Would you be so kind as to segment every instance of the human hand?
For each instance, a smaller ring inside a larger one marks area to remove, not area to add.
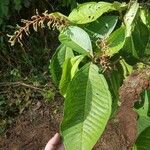
[[[49,141],[46,146],[44,150],[65,150],[64,147],[65,146],[61,143],[59,142],[61,141],[59,133],[56,133]]]

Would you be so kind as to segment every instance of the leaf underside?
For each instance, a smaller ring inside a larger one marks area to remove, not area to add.
[[[75,51],[81,54],[88,54],[88,53],[92,54],[92,46],[91,41],[89,36],[82,28],[75,26],[69,26],[67,29],[62,32],[61,33],[59,36],[59,38],[60,42],[67,46],[68,47],[72,48]]]
[[[64,143],[65,147],[66,150],[91,150],[103,132],[104,130],[110,115],[111,111],[111,97],[106,80],[102,74],[99,74],[99,70],[97,66],[91,63],[90,63],[88,64],[87,64],[83,67],[77,72],[72,80],[69,85],[66,96],[64,114],[64,118],[61,125],[61,132],[64,139]]]
[[[111,10],[112,10],[116,9],[114,8],[112,3],[102,2],[97,3],[95,2],[89,2],[87,3],[86,3],[78,5],[78,7],[71,12],[68,18],[71,22],[78,24],[83,24],[91,22],[96,20],[97,19],[103,14]]]

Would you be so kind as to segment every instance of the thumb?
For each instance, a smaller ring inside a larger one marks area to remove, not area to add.
[[[55,150],[60,141],[60,137],[59,133],[57,133],[53,136],[54,137],[50,139],[45,148],[45,150]]]

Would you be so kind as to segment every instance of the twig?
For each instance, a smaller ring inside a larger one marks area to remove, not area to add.
[[[42,89],[42,87],[44,87],[45,86],[41,86],[41,88],[38,87],[28,84],[21,82],[2,82],[1,84],[0,82],[0,87],[11,86],[16,86],[14,87],[18,86],[22,86],[33,89],[41,91],[44,91],[44,89]]]

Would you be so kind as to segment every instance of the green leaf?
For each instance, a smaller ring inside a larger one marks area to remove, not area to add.
[[[95,38],[99,38],[108,37],[114,29],[116,25],[118,20],[118,16],[102,16],[95,21],[91,23],[86,25],[84,28],[90,36],[90,37]]]
[[[146,90],[141,96],[141,101],[144,101],[144,103],[143,107],[142,107],[139,109],[137,111],[140,116],[147,116],[148,115],[149,103],[150,99],[149,101],[150,95],[148,95],[148,91]]]
[[[81,62],[84,57],[85,56],[79,55],[81,56],[77,56],[70,58],[66,59],[64,63],[63,62],[62,74],[59,86],[60,92],[65,98],[67,88],[71,80],[75,74],[78,68],[79,63]]]
[[[150,91],[148,90],[144,91],[144,92],[141,96],[141,102],[144,102],[144,105],[138,109],[135,111],[137,111],[139,116],[138,123],[138,134],[139,134],[149,126],[150,126],[150,117],[148,117],[149,113],[148,115],[150,107]]]
[[[70,58],[74,56],[72,49],[69,48],[62,44],[62,45],[59,46],[56,51],[51,60],[50,66],[50,70],[52,78],[54,82],[58,87],[59,83],[59,82],[61,78],[62,72],[62,66],[64,61],[68,58]]]
[[[122,59],[119,61],[121,65],[123,70],[124,78],[125,78],[131,74],[133,70],[133,67],[131,65],[127,64],[125,60],[123,59]]]
[[[139,19],[135,24],[135,25],[134,29],[132,33],[133,41],[135,49],[137,52],[138,57],[140,58],[144,57],[144,56],[146,49],[147,47],[148,49],[148,42],[150,37],[150,33],[148,29],[145,24],[143,24]]]
[[[126,26],[126,37],[129,37],[131,34],[132,24],[134,20],[137,13],[139,7],[139,3],[136,2],[138,1],[134,1],[134,3],[132,4],[130,4],[130,8],[129,9],[125,15],[124,18],[124,22]]]
[[[141,8],[140,11],[140,16],[142,21],[146,26],[150,28],[150,16],[149,9],[147,8]]]
[[[61,132],[63,136],[65,148],[65,150],[91,150],[94,145],[97,141],[103,132],[107,123],[108,120],[111,113],[111,97],[106,80],[102,74],[99,74],[99,68],[95,65],[91,63],[88,63],[79,70],[75,75],[69,85],[66,96],[64,114],[64,118],[61,125]]]
[[[113,3],[113,7],[121,13],[123,12],[121,11],[123,11],[127,8],[127,4],[125,2],[121,3],[117,1],[114,1]]]
[[[137,123],[138,129],[138,135],[144,130],[148,127],[150,126],[150,118],[146,116],[140,116]]]
[[[60,42],[67,46],[68,47],[72,48],[74,50],[79,53],[84,54],[89,54],[90,52],[91,56],[93,52],[92,51],[92,45],[88,34],[82,29],[78,27],[74,26],[69,26],[69,27],[60,33],[59,38]]]
[[[150,32],[146,25],[142,22],[141,21],[139,18],[134,24],[135,25],[134,30],[133,30],[131,35],[128,37],[126,37],[126,39],[123,49],[124,53],[128,53],[128,55],[132,56],[138,59],[144,60],[145,59],[144,63],[145,62],[148,62],[148,59],[150,55]],[[147,57],[147,61],[146,59]]]
[[[125,27],[123,26],[113,32],[110,36],[107,41],[107,48],[105,53],[107,54],[105,55],[112,56],[117,53],[118,53],[120,49],[124,46],[125,40]]]
[[[137,150],[149,150],[150,148],[150,126],[144,130],[139,136],[136,141],[136,144]]]
[[[136,49],[135,51],[135,48],[132,35],[130,37],[126,37],[124,47],[123,45],[122,52],[125,54],[123,54],[125,58],[130,58],[129,62],[133,62],[132,61],[134,62],[134,59],[139,57],[138,56]]]
[[[99,3],[93,2],[89,2],[82,4],[78,5],[78,7],[71,12],[68,18],[71,22],[78,24],[85,24],[96,20],[97,19],[103,14],[111,10],[114,10],[113,4],[112,3],[102,2],[97,2]]]
[[[135,144],[134,143],[132,150],[137,150],[137,148]]]
[[[121,65],[117,66],[116,66],[115,70],[113,70],[108,74],[107,74],[106,78],[107,76],[107,80],[111,94],[112,98],[112,114],[110,115],[116,115],[116,111],[118,107],[118,103],[120,99],[119,96],[119,92],[118,92],[121,85],[122,85],[123,79],[123,72],[120,66]]]
[[[75,56],[78,58],[73,57],[75,58],[71,58],[71,61],[73,65],[71,69],[71,80],[73,78],[75,74],[78,70],[78,67],[81,61],[83,60],[84,56],[82,55],[78,56]]]

